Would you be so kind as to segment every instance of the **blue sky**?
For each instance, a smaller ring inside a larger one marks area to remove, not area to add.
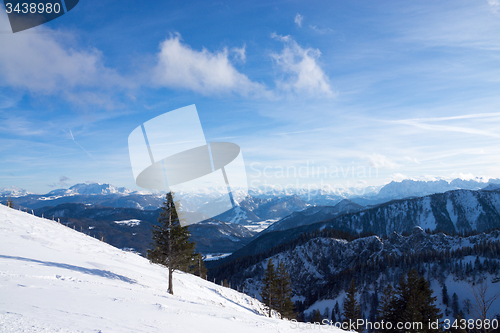
[[[247,168],[250,186],[273,184],[305,186],[327,184],[334,186],[379,185],[406,178],[425,179],[465,177],[500,178],[500,4],[499,0],[469,1],[422,1],[410,3],[395,1],[262,1],[240,2],[176,1],[81,1],[71,12],[43,26],[12,35],[3,6],[0,15],[0,188],[14,186],[40,193],[86,181],[106,183],[135,189],[126,142],[130,132],[142,123],[163,113],[195,103],[208,141],[229,141],[240,145]]]

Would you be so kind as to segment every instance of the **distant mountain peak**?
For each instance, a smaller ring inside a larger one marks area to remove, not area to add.
[[[487,180],[481,177],[477,177],[469,180],[457,178],[448,182],[448,181],[442,179],[429,181],[421,180],[406,179],[399,182],[393,181],[381,188],[377,196],[381,198],[387,198],[398,199],[410,197],[419,197],[437,193],[443,193],[448,191],[460,189],[473,190],[479,190],[484,188],[491,184],[500,184],[500,179],[491,179]]]
[[[129,194],[133,192],[125,187],[116,187],[110,184],[102,183],[79,183],[72,186],[68,189],[59,189],[49,192],[50,195],[98,195],[121,194]]]
[[[19,188],[15,186],[11,186],[11,187],[0,189],[0,196],[5,196],[18,197],[27,195],[31,193],[24,189]]]

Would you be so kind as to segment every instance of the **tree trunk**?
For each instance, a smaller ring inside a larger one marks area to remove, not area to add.
[[[271,313],[272,309],[271,307],[272,301],[271,291],[270,290],[269,303],[269,317],[271,317]]]
[[[172,296],[173,294],[173,270],[170,265],[168,269],[169,271],[169,284],[168,291]]]
[[[168,254],[169,268],[168,266],[169,272],[169,286],[168,290],[171,295],[173,295],[173,272],[172,243],[172,222],[171,218],[172,214],[172,207],[170,207],[169,214],[169,235],[168,250]]]

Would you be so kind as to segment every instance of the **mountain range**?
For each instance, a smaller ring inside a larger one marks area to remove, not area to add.
[[[404,180],[400,182],[392,182],[381,187],[367,187],[363,189],[347,189],[342,191],[326,187],[316,191],[310,191],[302,188],[282,190],[271,188],[262,189],[258,188],[249,189],[247,198],[240,205],[240,209],[233,209],[215,218],[222,221],[246,224],[265,221],[269,221],[266,226],[286,216],[295,211],[299,211],[312,206],[334,206],[344,199],[348,198],[353,202],[363,206],[372,206],[392,200],[413,197],[417,197],[459,189],[477,190],[489,187],[500,186],[500,179],[486,179],[478,178],[470,180],[455,179],[449,182],[442,180],[430,181]],[[154,210],[159,208],[163,202],[164,193],[153,193],[145,191],[132,191],[123,187],[116,187],[109,184],[88,183],[73,185],[67,189],[57,189],[45,194],[35,194],[19,188],[13,187],[0,189],[0,202],[5,203],[9,197],[13,197],[15,205],[30,209],[40,208],[46,206],[54,206],[65,203],[78,203],[123,208],[134,208],[148,210]],[[203,191],[193,192],[182,192],[176,193],[176,198],[181,199],[181,204],[186,211],[195,213],[198,207],[202,207],[206,202],[215,201],[221,196],[221,189],[212,188]],[[239,196],[246,195],[236,189],[234,195]]]
[[[416,198],[394,200],[377,206],[339,215],[329,219],[316,222],[312,213],[309,218],[304,212],[296,213],[297,219],[292,216],[276,223],[276,227],[270,226],[269,231],[265,231],[257,235],[249,244],[233,253],[232,255],[220,260],[219,264],[247,256],[276,252],[279,248],[297,240],[325,229],[338,230],[353,235],[377,235],[381,237],[390,235],[394,232],[403,233],[410,233],[415,226],[419,226],[425,230],[432,232],[440,231],[451,234],[489,231],[500,227],[500,190],[487,191],[457,190]],[[296,227],[286,228],[288,218]],[[320,218],[324,217],[323,212],[317,213]],[[312,211],[321,208],[315,207]]]

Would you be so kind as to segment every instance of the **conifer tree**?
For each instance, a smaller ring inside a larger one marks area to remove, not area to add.
[[[344,310],[343,315],[345,322],[357,322],[357,320],[361,318],[361,310],[356,298],[357,289],[353,278],[350,283],[348,291],[344,300],[343,309]]]
[[[452,305],[451,305],[453,313],[453,316],[456,318],[460,311],[459,308],[459,303],[458,296],[455,292],[452,296]]]
[[[167,267],[169,272],[169,283],[168,292],[173,295],[173,272],[187,266],[192,262],[194,255],[195,244],[189,240],[190,234],[187,227],[181,225],[179,216],[176,211],[172,191],[166,194],[166,200],[163,204],[162,209],[158,218],[159,225],[154,225],[152,232],[152,249],[148,251],[147,255],[150,262],[160,264]]]
[[[397,300],[396,296],[395,291],[390,283],[385,289],[380,301],[380,307],[377,313],[377,321],[382,322],[380,321],[389,322],[395,325],[396,321],[396,308],[395,310]],[[386,331],[390,332],[394,332],[394,329],[387,329]]]
[[[444,283],[443,282],[442,295],[442,299],[443,303],[447,308],[449,304],[449,297],[446,284]]]
[[[313,310],[311,320],[312,323],[321,323],[323,319],[323,318],[319,309],[315,310]]]
[[[276,310],[281,314],[283,318],[293,319],[295,318],[294,309],[293,303],[291,299],[292,293],[290,278],[288,273],[286,270],[284,263],[280,260],[276,274],[277,284],[277,293],[276,298],[277,308]]]
[[[425,278],[419,276],[416,270],[412,269],[407,274],[402,276],[397,291],[398,295],[394,310],[396,311],[393,315],[400,314],[400,321],[405,322],[415,323],[419,322],[422,323],[422,330],[417,330],[416,328],[401,330],[399,332],[429,332],[440,331],[438,330],[434,330],[429,326],[429,322],[434,322],[443,316],[435,304],[437,298],[431,295],[433,292]]]
[[[334,308],[333,312],[334,310],[336,314],[340,316],[339,317],[338,320],[341,321],[340,318],[341,320],[340,310],[340,306],[337,300],[336,303],[334,307]]]
[[[331,315],[331,319],[332,323],[336,323],[337,321],[337,319],[336,314],[334,309],[332,309]]]
[[[329,319],[330,314],[330,310],[329,307],[326,307],[323,313],[323,317],[327,319]]]
[[[193,270],[193,274],[194,274],[202,278],[206,278],[207,274],[207,269],[204,263],[203,257],[201,253],[196,253],[194,257]]]
[[[277,285],[277,276],[274,265],[271,259],[269,259],[268,262],[264,277],[262,281],[262,286],[260,294],[262,298],[262,302],[265,304],[268,309],[269,313],[269,317],[271,317],[271,311],[277,308],[277,290],[278,286]]]

